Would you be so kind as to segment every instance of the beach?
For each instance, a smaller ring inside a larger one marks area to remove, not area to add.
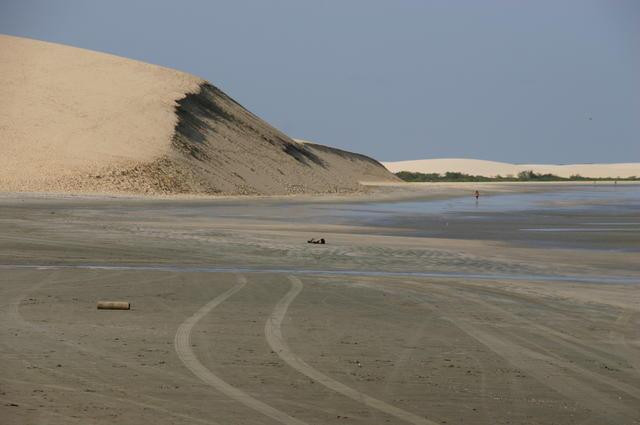
[[[640,271],[637,260],[640,239],[636,185],[530,185],[506,184],[417,186],[400,192],[387,186],[359,196],[291,197],[167,198],[4,194],[0,199],[0,357],[0,415],[6,423],[141,423],[268,424],[396,423],[429,424],[574,423],[611,424],[640,423]],[[129,301],[130,311],[96,310],[99,300]],[[308,244],[306,240],[323,237],[326,245]],[[469,191],[481,187],[478,204]]]

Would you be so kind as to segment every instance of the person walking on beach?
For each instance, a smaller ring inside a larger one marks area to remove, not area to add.
[[[478,190],[476,190],[474,195],[476,200],[478,200],[480,195]]]

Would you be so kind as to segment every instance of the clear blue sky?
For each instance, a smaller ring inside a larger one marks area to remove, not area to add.
[[[334,0],[174,1],[2,0],[0,6],[0,32],[67,44],[110,53],[183,70],[206,78],[251,110],[290,135],[368,154],[382,160],[446,157],[466,157],[515,162],[611,162],[640,161],[640,1],[591,0],[469,1]]]

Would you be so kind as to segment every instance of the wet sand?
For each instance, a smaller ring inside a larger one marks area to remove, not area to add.
[[[453,212],[441,213],[457,231],[427,235],[440,215],[382,215],[382,220],[335,213],[337,203],[274,200],[182,201],[138,199],[62,199],[12,196],[0,201],[0,419],[7,424],[137,423],[274,424],[390,423],[429,424],[640,424],[640,271],[635,250],[612,251],[609,245],[638,243],[638,233],[598,233],[600,239],[578,239],[579,249],[562,241],[576,238],[565,233],[544,233],[551,241],[543,246],[526,232],[517,241],[504,213],[487,210],[480,218],[462,219]],[[97,311],[97,300],[126,300],[132,303],[131,311]],[[564,210],[560,218],[544,215],[545,226],[565,226],[575,212]],[[608,211],[605,219],[632,222],[632,213]],[[540,213],[518,211],[518,220],[540,219]],[[325,237],[327,246],[306,244],[309,237]],[[604,223],[603,214],[589,219]]]

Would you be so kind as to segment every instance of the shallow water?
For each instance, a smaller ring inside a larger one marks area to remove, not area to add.
[[[404,202],[356,204],[317,207],[324,221],[378,227],[383,233],[422,237],[495,240],[527,245],[587,249],[604,249],[610,251],[640,251],[640,185],[625,185],[602,184],[591,186],[575,186],[562,191],[481,196],[477,202],[472,196],[461,198]]]
[[[89,270],[134,271],[153,271],[197,273],[267,273],[305,275],[351,275],[375,277],[418,277],[490,280],[517,280],[543,282],[554,281],[613,284],[640,284],[640,279],[634,276],[593,276],[549,274],[523,274],[501,273],[464,273],[442,272],[405,272],[395,271],[389,272],[373,270],[352,270],[334,269],[320,270],[316,269],[282,268],[236,267],[185,266],[181,265],[92,265],[88,264],[68,265],[16,265],[2,264],[0,269],[25,269],[48,270],[78,269]]]
[[[640,185],[615,185],[576,186],[566,190],[550,192],[508,194],[481,196],[477,201],[471,196],[464,198],[457,198],[438,200],[428,200],[404,202],[392,202],[342,205],[338,208],[330,207],[323,207],[347,215],[403,213],[416,213],[433,214],[456,213],[499,212],[513,212],[531,210],[545,211],[602,210],[612,211],[618,209],[626,210],[631,209],[640,209]]]
[[[640,251],[640,184],[598,184],[592,185],[576,185],[548,192],[516,193],[489,195],[482,194],[477,202],[470,192],[469,197],[393,202],[312,203],[268,202],[190,205],[184,208],[175,206],[163,207],[161,214],[187,218],[202,216],[287,223],[292,222],[311,224],[337,224],[366,227],[365,233],[419,237],[488,240],[503,241],[523,245],[618,251]]]

